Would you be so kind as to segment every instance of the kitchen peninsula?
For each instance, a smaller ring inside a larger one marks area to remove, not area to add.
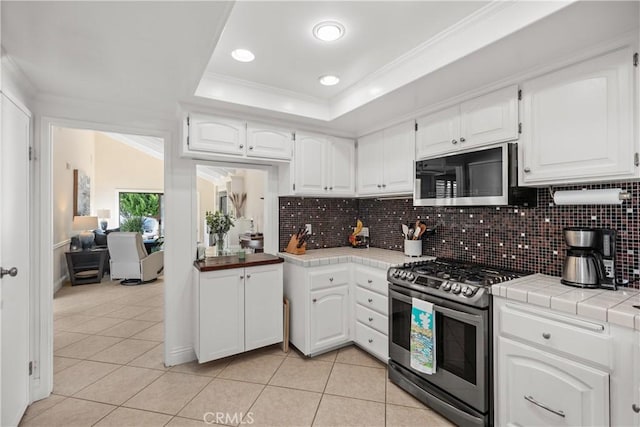
[[[200,363],[218,359],[272,344],[281,342],[283,338],[283,312],[282,308],[283,286],[283,259],[273,255],[261,254],[247,254],[243,261],[237,255],[216,257],[194,262],[193,303],[194,350]]]

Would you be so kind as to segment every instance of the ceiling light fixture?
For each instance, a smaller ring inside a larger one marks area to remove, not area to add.
[[[344,36],[345,32],[345,27],[338,22],[334,21],[324,21],[315,25],[313,29],[313,33],[314,37],[322,41],[326,41],[328,42],[337,40]]]
[[[231,52],[231,56],[236,60],[240,62],[250,62],[254,60],[255,59],[255,55],[250,51],[246,49],[236,49]]]
[[[332,75],[326,75],[319,77],[319,80],[322,85],[328,86],[332,86],[338,84],[340,80],[338,76]]]

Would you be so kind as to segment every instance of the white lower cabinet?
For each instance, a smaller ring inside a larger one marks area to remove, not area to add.
[[[310,347],[312,352],[318,349],[326,348],[344,343],[349,340],[349,292],[348,283],[310,292],[310,324],[311,328],[310,335]]]
[[[355,333],[354,342],[370,353],[386,363],[388,359],[388,286],[386,275],[386,270],[377,269],[361,265],[354,265],[354,280],[356,297],[353,305],[355,314]]]
[[[576,362],[500,336],[499,341],[500,352],[497,360],[500,381],[498,385],[499,425],[516,426],[609,426],[609,374]]]
[[[282,341],[283,325],[282,297],[283,293],[283,268],[281,263],[272,265],[204,272],[195,271],[194,304],[195,309],[194,318],[194,349],[200,363],[218,359]]]
[[[346,263],[332,265],[312,267],[304,267],[286,262],[284,268],[284,292],[290,303],[290,342],[299,350],[306,355],[314,355],[338,347],[351,341],[350,325],[352,316],[351,311],[349,286],[350,280],[350,265]]]

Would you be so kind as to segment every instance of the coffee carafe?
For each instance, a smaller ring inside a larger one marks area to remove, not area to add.
[[[564,264],[561,282],[567,285],[586,288],[607,288],[616,289],[615,255],[616,241],[616,231],[612,229],[606,229],[575,227],[571,227],[563,229],[565,241],[569,248],[567,252]]]

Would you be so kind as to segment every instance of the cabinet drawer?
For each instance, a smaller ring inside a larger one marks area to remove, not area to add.
[[[355,281],[357,285],[385,296],[388,296],[388,286],[386,270],[382,270],[358,266],[355,270]]]
[[[357,303],[365,307],[376,311],[386,316],[388,315],[388,298],[367,290],[357,286],[356,293],[356,297]]]
[[[343,266],[341,267],[335,266],[337,267],[322,267],[309,273],[310,285],[310,289],[317,289],[341,285],[349,283],[349,274],[348,267]]]
[[[535,344],[553,352],[561,352],[608,367],[612,364],[610,350],[612,343],[607,330],[603,324],[568,317],[546,312],[542,312],[513,304],[506,304],[500,307],[499,318],[500,336],[509,335],[519,340],[523,340]]]
[[[367,351],[385,361],[388,359],[388,337],[385,335],[359,322],[356,322],[355,333],[355,342]]]
[[[356,320],[361,323],[375,329],[385,335],[388,335],[388,317],[367,308],[357,303],[356,308]]]

